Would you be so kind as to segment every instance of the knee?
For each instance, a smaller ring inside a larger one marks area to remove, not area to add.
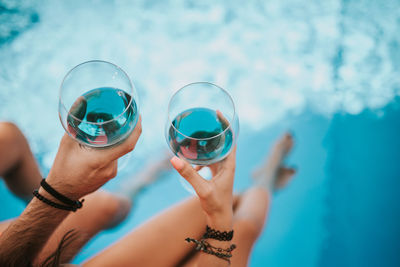
[[[0,122],[0,131],[3,132],[16,133],[20,133],[20,131],[17,125],[11,122],[9,122],[5,121],[7,122]]]
[[[238,203],[236,208],[234,211],[234,217],[233,219],[234,225],[238,225],[245,230],[245,232],[252,236],[257,237],[260,235],[264,227],[265,221],[267,216],[270,200],[270,195],[263,189],[257,188],[253,188],[248,190],[245,194],[239,197]]]
[[[7,179],[9,177],[14,177],[13,174],[17,172],[22,165],[22,162],[29,151],[29,146],[25,138],[22,133],[16,125],[10,122],[0,122],[0,175]],[[16,188],[21,188],[21,186],[16,184]],[[13,181],[12,184],[15,184]]]
[[[10,122],[0,122],[0,140],[3,140],[7,142],[11,142],[14,140],[18,140],[22,138],[24,138],[22,133],[18,127],[14,123]]]
[[[98,214],[99,218],[103,223],[103,229],[107,229],[115,226],[122,222],[128,215],[130,211],[131,207],[131,201],[127,198],[122,197],[111,194],[110,193],[102,192],[101,196],[98,197],[96,204],[100,207],[100,211]]]
[[[245,238],[250,240],[255,241],[261,233],[263,229],[263,223],[249,218],[236,218],[235,222],[234,220],[234,225],[235,235],[239,235],[241,239]]]
[[[0,121],[0,129],[3,130],[9,129],[14,130],[19,130],[17,126],[14,123],[6,121],[2,121],[1,123]]]

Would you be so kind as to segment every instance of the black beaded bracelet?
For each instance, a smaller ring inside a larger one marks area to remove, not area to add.
[[[39,193],[37,189],[33,191],[33,195],[40,200],[48,205],[49,205],[56,208],[64,210],[73,211],[75,212],[78,209],[75,207],[71,206],[67,206],[56,203],[46,198],[40,194]]]
[[[82,201],[76,200],[72,200],[69,198],[60,193],[53,188],[47,183],[45,178],[41,180],[41,185],[45,191],[46,191],[55,198],[60,201],[67,205],[75,208],[75,210],[81,208],[84,201],[84,198]]]
[[[209,238],[221,241],[231,241],[233,237],[233,233],[234,231],[232,230],[228,232],[225,231],[223,232],[213,229],[207,225],[206,227],[206,231],[203,236],[202,238],[204,239],[208,239]]]

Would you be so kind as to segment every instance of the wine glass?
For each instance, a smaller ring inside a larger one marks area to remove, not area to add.
[[[124,141],[128,137],[135,127],[139,117],[138,97],[135,88],[126,73],[118,66],[109,62],[98,60],[92,60],[80,64],[76,66],[67,73],[62,82],[60,90],[59,103],[59,116],[62,124],[66,132],[79,143],[86,146],[97,148],[107,147],[112,146]]]
[[[221,161],[228,155],[235,145],[239,130],[239,123],[233,100],[229,93],[217,85],[207,82],[196,82],[187,85],[177,91],[172,97],[169,103],[168,110],[168,116],[165,133],[167,142],[170,148],[175,155],[185,160],[194,165],[206,166]],[[191,188],[185,182],[183,186],[187,189]]]

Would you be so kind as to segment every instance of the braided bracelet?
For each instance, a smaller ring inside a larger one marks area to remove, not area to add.
[[[55,198],[61,202],[62,202],[67,205],[72,207],[76,209],[80,209],[84,200],[81,201],[77,200],[72,200],[62,194],[57,191],[47,183],[45,178],[41,180],[41,185],[45,191],[46,191]]]
[[[46,198],[40,194],[39,193],[37,189],[33,191],[33,195],[41,201],[48,205],[49,205],[56,208],[64,210],[73,211],[75,212],[77,208],[75,207],[62,205],[54,202]]]

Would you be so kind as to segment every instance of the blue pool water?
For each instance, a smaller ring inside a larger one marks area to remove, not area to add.
[[[135,151],[132,162],[106,187],[114,191],[153,154],[167,149],[163,134],[168,100],[174,91],[188,83],[203,80],[213,82],[227,89],[235,100],[241,123],[241,133],[238,143],[238,163],[235,190],[242,191],[250,185],[249,173],[258,164],[277,136],[288,128],[294,133],[296,144],[288,163],[298,166],[298,173],[287,189],[275,195],[265,230],[254,248],[250,266],[399,266],[400,184],[400,142],[398,136],[400,128],[400,1],[347,0],[307,1],[288,0],[254,1],[137,1],[133,4],[126,1],[43,1],[39,4],[29,1],[0,1],[0,120],[11,120],[18,124],[26,135],[45,175],[52,164],[63,129],[58,119],[58,89],[66,72],[78,63],[92,59],[102,59],[116,63],[126,71],[138,88],[143,119],[143,135]],[[188,196],[173,172],[141,194],[129,218],[117,229],[102,233],[87,245],[74,261],[79,263],[90,257],[153,215]],[[17,216],[25,207],[0,184],[0,220]]]

